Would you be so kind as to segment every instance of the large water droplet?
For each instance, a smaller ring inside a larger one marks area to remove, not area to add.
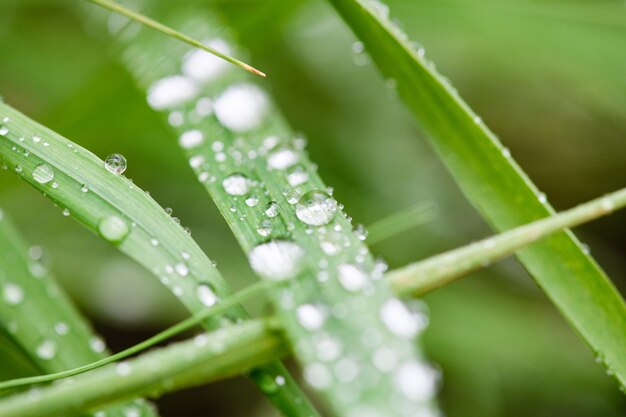
[[[201,49],[194,49],[184,57],[182,65],[182,72],[189,77],[201,82],[205,82],[216,79],[220,75],[229,68],[229,63],[222,59]],[[223,39],[215,39],[202,42],[206,45],[227,55],[232,54],[228,45]]]
[[[42,184],[48,183],[54,179],[54,173],[53,169],[49,166],[45,164],[38,164],[32,173],[33,178],[39,183]]]
[[[238,132],[248,131],[259,126],[267,113],[268,101],[264,92],[259,88],[253,84],[246,83],[229,87],[222,95],[217,98],[214,108],[215,113],[222,125],[231,130]]]
[[[172,107],[185,102],[195,97],[198,93],[198,87],[195,82],[187,77],[176,75],[159,80],[153,84],[149,91],[147,99],[151,107],[158,110]]]
[[[436,388],[436,371],[428,366],[415,361],[410,361],[401,365],[396,371],[394,375],[395,382],[399,390],[408,398],[415,401],[425,401],[429,399],[434,395]]]
[[[119,217],[115,215],[111,215],[104,218],[99,222],[98,229],[100,235],[106,240],[113,243],[121,243],[126,237],[129,233],[129,228],[127,224],[124,220]]]
[[[233,174],[224,179],[222,184],[226,192],[230,195],[240,196],[248,194],[250,187],[250,182],[248,178],[242,174]]]
[[[274,280],[283,280],[291,278],[298,274],[302,268],[305,252],[299,245],[293,242],[284,240],[274,240],[259,245],[249,252],[249,262],[254,271],[266,278]]]
[[[113,174],[120,175],[125,172],[127,166],[127,162],[125,157],[120,154],[115,153],[108,156],[105,160],[104,165],[107,170]]]
[[[296,215],[300,221],[306,224],[316,226],[321,226],[330,223],[335,216],[337,209],[337,203],[330,195],[322,191],[310,191],[302,196],[296,205]]]

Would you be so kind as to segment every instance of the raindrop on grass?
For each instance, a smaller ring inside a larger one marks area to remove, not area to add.
[[[272,224],[270,220],[266,219],[262,221],[256,229],[257,233],[261,236],[264,237],[268,237],[272,232]]]
[[[279,147],[273,151],[267,158],[267,164],[269,169],[282,170],[286,169],[296,164],[300,159],[300,153],[291,148],[290,146],[285,145]]]
[[[33,178],[39,183],[42,184],[48,183],[54,179],[54,173],[53,169],[49,166],[45,164],[38,164],[32,173]]]
[[[38,357],[44,360],[49,360],[53,359],[56,355],[58,349],[56,343],[51,340],[44,340],[36,349],[36,353]]]
[[[4,136],[8,134],[9,132],[9,128],[7,124],[8,123],[1,123],[0,126],[0,135]]]
[[[267,204],[267,206],[265,212],[266,216],[270,218],[273,218],[277,216],[279,212],[277,203],[273,201],[272,201]]]
[[[115,153],[108,156],[104,163],[105,168],[110,172],[116,175],[120,175],[124,173],[127,167],[127,162],[124,156],[120,154]]]
[[[236,196],[240,196],[248,194],[250,187],[250,182],[248,178],[242,174],[233,174],[224,179],[222,184],[225,191],[230,195]]]
[[[119,217],[115,215],[111,215],[104,218],[99,222],[98,229],[100,235],[106,240],[113,243],[121,243],[126,237],[129,233],[129,228],[127,224],[124,220]]]
[[[12,283],[8,283],[4,285],[3,294],[4,299],[7,304],[12,305],[19,305],[24,299],[24,293],[22,288],[16,284]]]
[[[208,307],[215,305],[218,300],[217,296],[214,292],[209,285],[201,284],[196,289],[196,294],[198,298],[202,304]]]
[[[299,273],[303,263],[305,253],[301,246],[296,243],[285,240],[274,240],[256,246],[249,254],[249,262],[253,270],[263,277],[273,280],[283,280],[291,278]]]
[[[337,210],[337,203],[330,195],[322,191],[310,191],[302,196],[296,205],[296,215],[299,220],[306,224],[314,226],[321,226],[327,224],[333,220]]]

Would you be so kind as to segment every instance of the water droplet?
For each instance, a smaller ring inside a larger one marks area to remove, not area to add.
[[[62,212],[62,214],[65,218],[66,217],[70,216],[71,213],[69,209],[68,208],[64,208]]]
[[[150,244],[155,247],[159,245],[159,241],[157,239],[153,238],[150,240]]]
[[[9,129],[8,124],[3,122],[3,123],[0,124],[0,135],[5,136],[9,133]]]
[[[254,84],[246,83],[229,87],[215,102],[214,111],[221,124],[230,130],[238,132],[248,131],[259,126],[262,122],[267,112],[268,106],[268,101],[265,93]]]
[[[259,200],[256,196],[251,196],[245,200],[246,205],[249,207],[254,207],[258,204]]]
[[[384,302],[380,309],[380,319],[392,333],[400,337],[411,339],[416,336],[420,329],[420,325],[416,318],[411,313],[400,300],[394,299],[393,298]]]
[[[203,83],[215,79],[220,76],[223,72],[229,68],[229,63],[220,58],[201,49],[194,49],[186,54],[183,59],[182,68],[182,72],[189,77]],[[213,39],[211,40],[202,42],[206,45],[227,55],[231,55],[231,50],[228,44],[223,39]]]
[[[49,166],[45,164],[38,164],[32,173],[33,178],[39,183],[42,184],[48,183],[54,179],[54,173],[53,169]]]
[[[302,196],[296,205],[296,215],[299,220],[306,224],[316,226],[321,226],[327,224],[332,221],[337,210],[337,202],[329,195],[322,191],[310,191]]]
[[[15,169],[16,173],[22,173],[23,169],[21,165],[20,166],[19,164],[15,166]]]
[[[350,264],[342,264],[338,266],[338,277],[341,284],[345,289],[352,292],[361,290],[367,285],[368,281],[368,277],[366,273],[360,268],[354,265]]]
[[[272,224],[270,220],[266,219],[262,220],[258,227],[256,229],[257,233],[261,236],[264,237],[269,237],[272,232]]]
[[[184,121],[184,117],[182,112],[178,111],[173,111],[175,112],[170,113],[168,117],[168,122],[171,126],[176,127],[180,126],[182,125]]]
[[[312,364],[307,366],[304,370],[304,376],[306,380],[309,384],[315,388],[319,389],[323,389],[328,387],[332,382],[332,376],[329,370],[324,365],[320,364]]]
[[[263,277],[274,280],[283,280],[291,278],[298,274],[302,268],[305,252],[299,245],[293,242],[284,240],[274,240],[256,246],[249,254],[249,262],[253,270]]]
[[[189,160],[189,164],[192,168],[197,169],[201,168],[204,163],[205,159],[202,155],[194,155],[196,156],[192,156]]]
[[[434,395],[436,387],[436,372],[428,366],[415,361],[409,361],[401,365],[396,371],[394,375],[395,382],[397,387],[405,396],[414,401],[425,401],[430,399]]]
[[[233,174],[224,179],[222,184],[225,191],[230,195],[240,196],[248,194],[250,187],[250,182],[248,178],[242,174]]]
[[[8,283],[4,285],[3,292],[3,296],[6,303],[10,305],[19,305],[24,299],[24,294],[23,290],[19,285],[12,283]]]
[[[84,184],[83,184],[81,188],[81,192],[86,193],[90,190],[89,189],[88,185]]]
[[[116,175],[120,175],[124,173],[127,167],[127,162],[124,156],[120,154],[115,153],[108,156],[104,163],[105,168],[110,172]]]
[[[126,362],[120,362],[116,367],[116,371],[118,375],[123,376],[128,376],[132,372],[132,368],[130,364]]]
[[[360,224],[356,226],[354,232],[358,240],[364,241],[367,238],[368,232],[366,229],[364,225]]]
[[[189,269],[185,263],[181,262],[178,262],[174,267],[174,268],[176,272],[179,276],[184,277],[188,275],[189,273]]]
[[[204,97],[199,99],[196,103],[196,107],[195,108],[198,115],[203,116],[207,116],[213,113],[213,103],[211,99],[207,97]]]
[[[547,197],[545,193],[539,193],[538,195],[538,199],[540,203],[545,204],[547,201]]]
[[[32,136],[32,140],[36,143],[42,142],[40,141],[42,140],[40,135],[36,134]]]
[[[127,224],[124,220],[119,217],[115,215],[111,215],[104,218],[99,222],[98,229],[100,235],[106,240],[113,243],[121,243],[126,237],[129,233],[129,228]]]
[[[197,296],[201,303],[208,307],[215,305],[218,300],[217,296],[214,292],[209,285],[201,284],[196,288],[196,292]]]
[[[277,216],[279,212],[278,205],[276,202],[272,201],[267,204],[267,206],[265,212],[266,216],[270,218],[273,218]]]
[[[44,340],[36,349],[36,353],[38,357],[44,360],[51,360],[56,356],[57,352],[57,346],[55,342],[51,340]]]
[[[185,102],[195,97],[198,93],[198,87],[195,82],[187,77],[176,75],[161,79],[156,82],[150,87],[147,100],[151,107],[158,110],[172,107]]]
[[[61,322],[57,322],[54,327],[55,331],[58,335],[65,335],[69,333],[69,327],[67,323]]]
[[[104,342],[101,338],[97,337],[92,337],[89,343],[90,347],[94,352],[101,353],[105,351],[106,347],[105,343]]]
[[[186,149],[190,149],[196,147],[200,145],[204,142],[204,137],[203,133],[199,130],[193,129],[195,130],[186,131],[180,136],[179,141],[180,146]]]
[[[299,152],[295,151],[294,149],[287,145],[283,145],[274,150],[268,155],[267,160],[268,169],[282,170],[286,169],[294,165],[299,161],[301,156]]]
[[[305,169],[301,165],[297,165],[290,168],[287,174],[287,179],[289,184],[293,187],[299,186],[309,180],[309,176]]]
[[[321,311],[320,307],[310,304],[303,304],[298,307],[296,313],[298,322],[306,329],[311,330],[315,330],[320,328],[323,324],[325,320],[325,314]]]

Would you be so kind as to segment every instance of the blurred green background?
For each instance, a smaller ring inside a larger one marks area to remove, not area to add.
[[[386,2],[410,37],[425,46],[427,55],[488,124],[557,209],[563,209],[626,185],[626,7],[623,1],[519,0],[395,0]],[[235,0],[207,1],[177,0],[177,7],[201,3],[221,14],[250,52],[252,63],[270,75],[264,82],[294,127],[308,137],[310,155],[356,223],[368,224],[426,201],[437,205],[436,218],[372,246],[393,268],[488,235],[490,230],[464,199],[404,107],[365,57],[353,54],[354,37],[324,0]],[[236,289],[255,281],[236,243],[205,191],[199,186],[159,116],[146,105],[144,96],[117,60],[114,46],[92,35],[81,12],[82,0],[0,0],[0,94],[14,107],[103,157],[117,151],[129,160],[127,175],[178,216]],[[511,259],[426,296],[432,323],[425,336],[426,351],[443,372],[441,403],[448,417],[626,416],[626,398],[521,267]],[[149,274],[89,233],[11,173],[0,172],[0,204],[14,218],[30,242],[45,246],[55,274],[115,351],[122,349],[183,318],[186,311]],[[158,402],[163,416],[274,416],[274,412],[245,380],[237,379],[167,396]],[[622,293],[626,292],[626,215],[619,213],[576,230]],[[257,314],[269,311],[265,300],[250,302],[250,310]]]

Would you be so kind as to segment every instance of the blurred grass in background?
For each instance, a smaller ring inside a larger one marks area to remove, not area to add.
[[[425,46],[427,55],[495,132],[558,210],[626,185],[626,9],[622,1],[440,0],[396,0],[387,2],[411,38]],[[390,88],[361,54],[354,54],[354,38],[324,1],[226,0],[203,2],[222,13],[251,53],[252,63],[270,75],[262,84],[270,89],[294,127],[309,137],[309,150],[324,179],[335,187],[335,194],[357,223],[369,224],[426,200],[438,205],[437,219],[373,246],[394,268],[490,234],[486,226],[464,199]],[[0,94],[13,106],[101,156],[119,151],[129,159],[128,175],[191,228],[194,238],[217,263],[236,289],[255,280],[229,230],[191,172],[160,119],[149,108],[103,36],[92,36],[77,12],[79,0],[1,0],[0,5]],[[448,416],[625,416],[626,399],[528,276],[514,261],[507,261],[428,295],[432,325],[425,335],[428,352],[444,371],[442,402]],[[116,350],[126,346],[185,316],[177,301],[140,268],[50,206],[49,202],[12,174],[0,174],[0,203],[14,218],[30,241],[45,245],[55,273]],[[235,380],[169,396],[159,402],[164,416],[237,415],[272,415],[246,382]],[[626,288],[626,218],[620,213],[576,230],[623,294]],[[253,312],[266,311],[264,299],[249,305]],[[193,0],[178,0],[181,8]]]

